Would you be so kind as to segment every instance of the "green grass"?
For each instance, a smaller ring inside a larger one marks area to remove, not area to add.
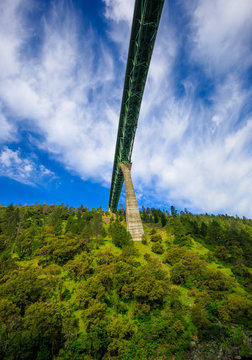
[[[209,253],[209,250],[204,246],[200,243],[196,241],[193,238],[192,240],[192,244],[190,248],[198,254],[201,255],[205,255]]]
[[[188,292],[189,290],[182,286],[176,285],[172,285],[172,288],[178,289],[179,290],[181,295],[180,294],[180,299],[182,303],[183,304],[188,306],[192,306],[194,303],[194,299],[188,295]]]
[[[219,270],[226,274],[226,275],[233,276],[233,274],[231,270],[229,269],[231,268],[225,267],[224,267],[221,265],[217,263],[213,262],[209,263],[207,267],[211,269],[214,269]]]

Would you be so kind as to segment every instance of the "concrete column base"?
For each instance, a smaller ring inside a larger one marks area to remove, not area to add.
[[[138,206],[132,181],[131,174],[131,169],[132,163],[119,163],[124,176],[125,186],[126,208],[126,215],[127,231],[131,234],[133,241],[141,241],[144,233],[143,227]]]

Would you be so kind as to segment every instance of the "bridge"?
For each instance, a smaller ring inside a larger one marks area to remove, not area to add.
[[[131,33],[123,92],[119,122],[115,152],[113,169],[109,200],[109,208],[112,212],[116,212],[123,183],[125,180],[126,210],[126,214],[127,228],[134,240],[141,240],[143,230],[130,173],[131,167],[131,158],[140,109],[149,67],[162,11],[164,0],[136,0],[135,5]]]

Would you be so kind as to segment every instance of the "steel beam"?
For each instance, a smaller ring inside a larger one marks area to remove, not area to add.
[[[120,167],[120,163],[130,163],[141,103],[147,76],[155,41],[164,2],[164,0],[136,0],[135,5],[131,33],[124,86],[121,107],[114,161],[109,201],[109,207],[114,213],[117,209],[118,203],[122,187],[124,180],[122,171]]]

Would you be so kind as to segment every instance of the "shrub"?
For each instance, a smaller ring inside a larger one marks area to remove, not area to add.
[[[161,242],[162,240],[162,238],[160,234],[155,234],[151,236],[151,241],[154,242]]]
[[[122,248],[124,246],[129,245],[132,243],[132,239],[130,234],[126,229],[120,222],[116,221],[110,224],[110,231],[112,239],[112,241],[116,247]]]
[[[248,325],[252,320],[252,301],[239,295],[240,294],[233,293],[235,294],[230,294],[227,300],[225,300],[222,304],[218,306],[218,310],[219,316],[222,320],[226,322],[230,322],[235,321],[235,322],[244,324]]]
[[[171,273],[171,282],[174,284],[179,284],[183,285],[185,283],[188,278],[188,274],[186,270],[186,267],[181,263],[176,263],[171,270],[170,275]]]
[[[144,259],[147,261],[149,261],[151,258],[150,254],[146,253],[144,255]]]
[[[156,229],[152,228],[150,231],[150,235],[152,235],[156,234]]]
[[[166,252],[165,257],[165,262],[170,264],[173,265],[176,263],[180,262],[180,261],[188,258],[193,259],[196,257],[197,259],[197,255],[193,252],[189,250],[184,247],[173,247]]]
[[[192,245],[192,241],[190,236],[188,235],[180,236],[176,236],[175,234],[174,243],[175,244],[179,245],[179,247],[186,246],[190,247]]]
[[[106,238],[107,234],[107,232],[104,226],[103,226],[101,230],[101,236],[104,238]]]
[[[147,245],[147,240],[144,234],[142,236],[142,241],[141,239],[142,244]]]
[[[193,322],[199,330],[207,330],[211,326],[211,322],[209,321],[207,312],[205,308],[201,305],[197,304],[192,309],[192,320]]]
[[[159,254],[163,254],[164,253],[164,249],[161,243],[159,242],[157,242],[153,244],[151,248],[151,250],[155,253]]]

